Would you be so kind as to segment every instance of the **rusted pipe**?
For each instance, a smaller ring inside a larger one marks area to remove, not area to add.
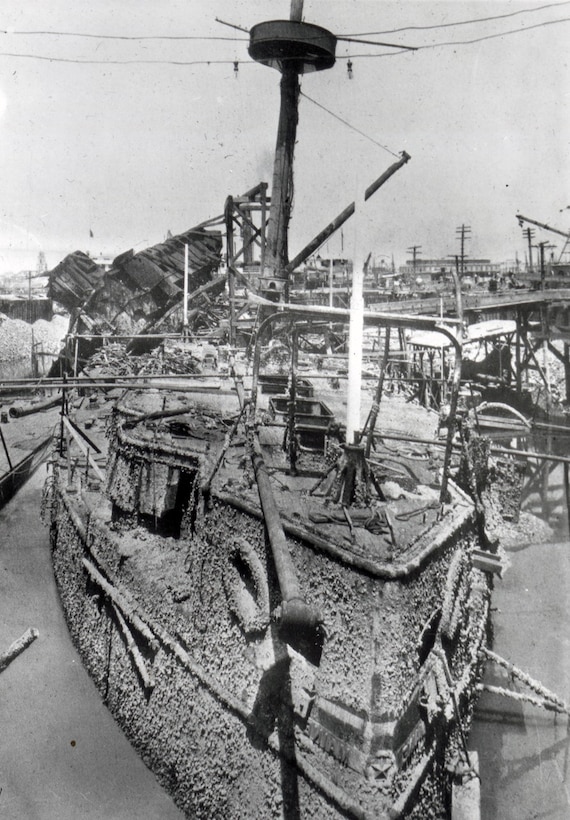
[[[20,418],[61,405],[62,401],[61,395],[59,397],[35,404],[27,406],[14,406],[10,408],[9,413],[10,417],[15,418]]]

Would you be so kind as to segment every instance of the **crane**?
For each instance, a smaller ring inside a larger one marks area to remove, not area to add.
[[[535,225],[545,230],[555,233],[564,237],[565,241],[559,256],[558,263],[560,263],[563,255],[567,249],[570,242],[570,232],[560,230],[548,225],[529,218],[517,213],[516,216],[520,226],[525,222]]]

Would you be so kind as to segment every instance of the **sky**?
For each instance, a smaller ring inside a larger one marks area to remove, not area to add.
[[[73,250],[114,256],[128,249],[141,250],[223,212],[226,196],[242,194],[262,180],[270,183],[279,109],[279,72],[252,62],[247,53],[248,31],[259,21],[289,18],[290,0],[100,0],[96,3],[79,0],[3,0],[0,10],[0,273],[35,267],[41,250],[51,268]],[[342,36],[395,44],[395,48],[338,40],[334,68],[302,76],[295,161],[295,192],[289,247],[291,257],[405,151],[412,157],[323,249],[322,253],[405,263],[414,244],[424,259],[459,254],[458,227],[468,226],[467,256],[501,261],[525,256],[526,242],[514,214],[518,213],[570,232],[569,158],[570,154],[569,76],[570,1],[554,3],[472,0],[304,0],[304,19]],[[551,241],[560,254],[565,238],[537,229],[534,241]]]

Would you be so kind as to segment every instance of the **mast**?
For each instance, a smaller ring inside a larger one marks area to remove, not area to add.
[[[264,280],[262,290],[274,296],[278,294],[287,298],[289,273],[287,269],[288,257],[288,228],[292,210],[293,190],[293,162],[298,120],[299,74],[331,68],[335,62],[336,37],[324,28],[302,22],[303,0],[291,0],[289,20],[278,20],[257,24],[250,32],[249,54],[256,61],[280,71],[280,110],[274,161],[270,207],[266,245]]]
[[[280,111],[274,161],[271,196],[271,200],[266,247],[266,262],[270,275],[280,280],[287,280],[287,275],[284,269],[288,261],[288,227],[291,215],[294,188],[293,179],[293,170],[294,150],[298,120],[298,101],[300,90],[299,75],[295,62],[283,63],[280,87]],[[291,0],[290,13],[290,20],[298,23],[302,23],[303,0]]]
[[[284,269],[288,261],[288,231],[293,201],[293,161],[298,119],[299,76],[297,71],[289,66],[284,66],[280,86],[281,102],[273,171],[270,209],[266,247],[266,266],[270,277],[284,281],[286,290],[287,274]]]

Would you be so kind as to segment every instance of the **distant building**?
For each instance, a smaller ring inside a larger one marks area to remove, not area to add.
[[[450,277],[455,266],[455,261],[448,258],[424,259],[416,259],[415,266],[412,260],[408,260],[404,265],[400,266],[399,273],[409,281],[415,278],[420,278],[426,283],[440,281]],[[495,263],[487,259],[465,258],[464,263],[464,276],[488,278],[499,275],[501,271],[501,263]]]
[[[348,287],[352,281],[352,262],[345,258],[324,258],[318,255],[309,258],[305,264],[294,272],[294,286],[309,290],[330,287],[331,281],[331,272],[333,287]]]

